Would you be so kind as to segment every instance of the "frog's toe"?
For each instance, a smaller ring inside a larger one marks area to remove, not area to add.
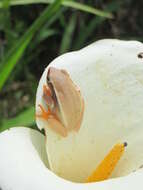
[[[47,120],[48,119],[50,114],[51,114],[49,109],[47,112],[41,104],[40,104],[38,105],[41,111],[41,113],[40,114],[36,114],[36,118],[41,118]]]

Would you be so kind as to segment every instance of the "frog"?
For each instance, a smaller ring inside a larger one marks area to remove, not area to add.
[[[81,91],[73,81],[68,73],[65,69],[60,69],[53,67],[49,67],[47,73],[46,80],[46,84],[43,85],[42,94],[42,98],[46,108],[46,110],[42,104],[37,105],[39,106],[40,112],[36,114],[36,117],[43,120],[47,121],[48,125],[47,126],[51,128],[54,132],[58,133],[60,136],[65,137],[67,136],[69,132],[73,131],[78,132],[80,128],[82,121],[84,113],[84,100],[81,94]]]

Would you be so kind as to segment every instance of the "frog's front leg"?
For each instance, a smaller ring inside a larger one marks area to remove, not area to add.
[[[47,121],[48,126],[47,127],[51,128],[53,130],[57,133],[64,137],[67,136],[67,130],[63,125],[56,115],[51,111],[50,107],[53,107],[54,102],[51,96],[50,88],[49,90],[46,86],[45,84],[43,87],[43,97],[45,102],[48,106],[48,110],[44,110],[46,109],[40,104],[38,105],[40,109],[41,113],[37,114],[36,115],[37,118],[40,118],[46,121]]]
[[[52,100],[50,88],[49,88],[45,85],[43,85],[43,98],[45,102],[48,107],[48,111],[47,112],[41,104],[38,105],[41,111],[41,113],[40,114],[36,114],[36,117],[41,118],[47,120],[48,120],[49,116],[52,115],[51,109],[50,108],[53,103],[53,100]]]
[[[54,114],[51,113],[50,109],[48,109],[48,111],[45,110],[42,105],[39,105],[40,109],[41,109],[41,113],[40,114],[36,114],[36,117],[43,119],[46,121],[47,121],[48,126],[46,126],[52,129],[52,130],[64,137],[68,136],[67,135],[67,130],[63,125],[57,118]]]

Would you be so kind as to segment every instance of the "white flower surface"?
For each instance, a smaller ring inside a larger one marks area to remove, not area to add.
[[[107,189],[112,190],[121,190],[126,189],[135,190],[138,188],[142,189],[143,185],[143,172],[139,171],[131,174],[129,176],[113,179],[108,180],[101,182],[85,184],[84,183],[80,184],[67,181],[57,176],[53,173],[47,168],[48,165],[46,157],[46,154],[44,150],[45,143],[44,142],[44,136],[38,132],[27,128],[22,127],[20,128],[13,128],[4,132],[0,133],[0,189],[3,190],[33,190],[31,189],[38,190],[45,190],[49,189],[58,190],[60,189],[65,190],[107,190]]]
[[[43,128],[46,127],[46,132],[47,140],[46,145],[51,169],[56,173],[61,176],[72,181],[83,182],[97,166],[114,144],[118,142],[127,142],[128,146],[125,153],[112,174],[112,177],[117,177],[126,175],[133,171],[142,167],[143,161],[143,80],[143,60],[142,56],[143,48],[143,44],[136,41],[128,41],[112,40],[100,40],[78,51],[65,54],[55,59],[45,70],[41,78],[37,92],[36,107],[37,112],[39,111],[38,104],[43,104],[42,93],[42,87],[46,82],[47,73],[49,68],[53,67],[66,70],[69,74],[74,83],[78,86],[84,99],[85,104],[84,113],[82,124],[78,133],[74,132],[69,133],[67,137],[63,138],[48,128],[47,122],[38,118],[37,123],[39,128]]]
[[[143,44],[136,41],[123,41],[110,39],[108,40],[100,40],[78,51],[67,53],[55,59],[45,70],[39,83],[36,98],[36,113],[40,113],[39,104],[48,110],[47,106],[43,99],[43,87],[47,82],[47,74],[50,67],[66,71],[75,85],[79,88],[84,101],[84,113],[79,131],[71,131],[64,137],[52,130],[47,121],[40,118],[35,119],[40,130],[44,127],[46,134],[46,138],[39,132],[29,129],[23,127],[10,129],[0,134],[0,189],[5,190],[29,190],[33,189],[38,190],[40,189],[45,190],[49,189],[60,190],[76,190],[80,189],[85,190],[101,190],[114,189],[119,190],[127,189],[134,190],[138,188],[143,189],[143,170],[141,169],[143,164],[143,57]],[[84,182],[90,174],[91,174],[113,146],[119,142],[127,142],[128,145],[122,157],[111,176],[112,179],[95,183],[75,183],[78,182]]]

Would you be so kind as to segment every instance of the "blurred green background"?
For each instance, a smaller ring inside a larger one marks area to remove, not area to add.
[[[142,9],[143,5],[143,1],[139,0],[79,0],[77,1],[67,0],[0,0],[0,132],[11,127],[23,125],[29,127],[36,128],[35,121],[34,105],[35,101],[35,95],[39,79],[45,67],[56,57],[68,51],[77,50],[99,39],[106,38],[116,38],[130,40],[138,40],[143,41],[143,21],[142,23],[143,13]]]

